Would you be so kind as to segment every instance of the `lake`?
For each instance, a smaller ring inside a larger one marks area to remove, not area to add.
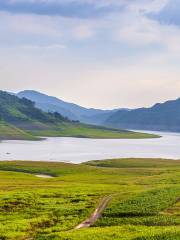
[[[152,139],[92,139],[70,138],[47,138],[46,140],[38,141],[2,141],[0,144],[0,160],[25,160],[40,161],[38,160],[47,161],[62,161],[75,163],[79,163],[84,162],[90,160],[98,160],[116,158],[141,157],[148,158],[160,158],[175,159],[180,159],[180,133],[149,132],[149,133],[161,134],[162,138]]]

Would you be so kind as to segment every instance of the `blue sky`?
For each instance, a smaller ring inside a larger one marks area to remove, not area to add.
[[[57,97],[89,107],[99,107],[104,108],[149,106],[156,102],[160,102],[180,97],[180,69],[179,65],[180,59],[180,2],[175,0],[62,0],[0,0],[0,78],[0,89],[15,91],[26,89],[36,89]]]

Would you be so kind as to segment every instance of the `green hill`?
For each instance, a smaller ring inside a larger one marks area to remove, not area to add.
[[[37,138],[26,132],[13,126],[1,121],[0,124],[0,140],[7,140],[5,139],[14,140],[36,140]]]
[[[149,108],[141,108],[129,111],[118,111],[110,116],[105,122],[104,124],[107,126],[118,128],[139,129],[144,130],[165,131],[180,132],[180,98],[176,100],[174,100],[168,101],[164,103],[159,103]]]
[[[0,91],[0,119],[6,122],[19,126],[26,128],[30,127],[34,129],[36,127],[43,128],[47,124],[52,124],[57,122],[58,121],[63,120],[67,120],[58,114],[54,114],[46,113],[40,110],[35,107],[33,102],[25,98],[21,99],[15,96],[2,91]]]
[[[36,139],[35,135],[36,136],[47,136],[73,137],[96,138],[148,138],[157,137],[156,135],[152,135],[141,133],[137,133],[129,131],[124,130],[120,130],[108,128],[89,125],[83,124],[76,121],[71,121],[68,119],[63,117],[58,113],[47,113],[35,107],[35,103],[25,98],[21,99],[17,97],[6,92],[0,91],[0,139]]]

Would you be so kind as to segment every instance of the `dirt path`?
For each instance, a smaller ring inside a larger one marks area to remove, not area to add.
[[[34,176],[41,178],[54,178],[54,177],[50,175],[41,174],[37,174]]]
[[[99,205],[90,217],[84,221],[74,228],[74,229],[78,229],[87,228],[94,224],[101,216],[102,213],[107,206],[112,197],[111,196],[108,196],[104,197],[101,201]]]

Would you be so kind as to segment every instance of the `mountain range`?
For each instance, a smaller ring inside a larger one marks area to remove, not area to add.
[[[86,108],[73,103],[66,102],[62,100],[52,96],[49,96],[45,94],[32,90],[27,90],[20,92],[16,95],[21,98],[24,97],[34,102],[35,102],[36,107],[37,107],[44,111],[49,112],[57,112],[66,117],[72,120],[77,120],[86,123],[99,125],[103,125],[103,124],[107,118],[109,118],[112,114],[119,110],[118,109],[108,110],[95,109],[91,108]]]
[[[21,92],[16,95],[19,97],[24,97],[31,100],[37,105],[35,106],[47,112],[52,112],[57,111],[62,115],[72,120],[78,120],[82,122],[116,128],[144,130],[169,131],[173,131],[180,132],[180,98],[175,100],[168,101],[163,103],[158,103],[151,107],[147,108],[130,109],[122,108],[110,110],[106,110],[96,109],[90,108],[90,109],[82,107],[76,104],[63,101],[57,98],[46,95],[36,91],[27,90]]]
[[[34,102],[26,98],[22,97],[20,98],[13,94],[10,94],[6,92],[0,91],[0,140],[4,140],[6,139],[10,140],[14,139],[37,140],[41,137],[70,137],[93,138],[145,138],[158,137],[158,136],[133,132],[131,131],[114,129],[101,126],[98,126],[82,123],[78,121],[68,119],[68,118],[63,116],[58,112],[53,110],[46,112],[36,107]]]
[[[180,98],[176,99],[178,100],[174,100],[168,101],[164,103],[158,103],[153,106],[149,108],[142,108],[136,109],[129,111],[118,111],[112,114],[109,118],[105,120],[104,125],[113,127],[118,128],[132,129],[141,130],[146,130],[165,131],[180,132]]]

